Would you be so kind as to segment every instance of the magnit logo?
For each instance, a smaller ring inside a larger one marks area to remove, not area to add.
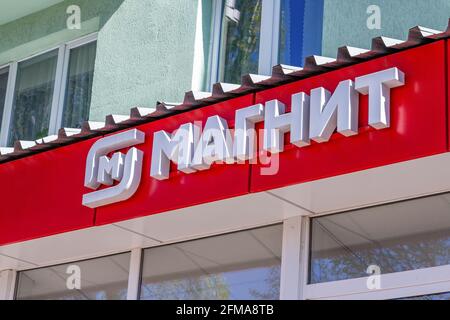
[[[109,188],[103,189],[87,194],[83,195],[83,205],[92,208],[103,206],[129,199],[136,191],[140,183],[142,170],[143,152],[131,146],[139,145],[145,142],[145,134],[137,129],[134,129],[98,140],[92,147],[87,155],[85,178],[85,187],[96,190],[102,186],[109,186]],[[114,153],[111,157],[107,157],[109,153],[131,147],[126,154],[119,152]],[[115,180],[118,184],[114,185]]]
[[[397,68],[391,68],[350,80],[341,81],[332,93],[321,87],[316,88],[307,93],[301,92],[291,95],[291,112],[286,112],[286,106],[280,101],[274,100],[235,110],[234,128],[230,129],[227,120],[217,115],[209,117],[204,124],[200,122],[185,123],[173,132],[160,131],[154,132],[150,163],[150,177],[161,181],[170,179],[171,162],[177,165],[177,170],[187,174],[208,170],[214,164],[255,164],[262,153],[271,155],[271,170],[260,174],[265,175],[274,175],[278,173],[277,155],[283,152],[285,147],[285,134],[290,132],[290,144],[300,148],[306,148],[315,143],[327,143],[335,132],[345,137],[359,134],[359,94],[368,95],[368,125],[377,130],[390,128],[390,95],[391,89],[405,85],[405,74]],[[143,152],[132,146],[144,143],[145,133],[135,129],[98,140],[91,149],[88,155],[86,166],[85,186],[97,191],[83,196],[83,205],[94,208],[129,199],[136,191],[141,180]],[[115,151],[130,148],[126,155]],[[263,123],[263,129],[256,129],[258,123]],[[102,185],[111,187],[98,190]]]

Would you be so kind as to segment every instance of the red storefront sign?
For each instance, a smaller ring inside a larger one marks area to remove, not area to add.
[[[88,190],[83,187],[85,156],[96,139],[86,141],[63,147],[0,165],[0,244],[4,244],[23,241],[93,226],[95,217],[93,209],[82,206],[80,199]]]
[[[441,41],[408,50],[292,83],[202,108],[139,126],[134,128],[145,134],[145,142],[134,146],[143,153],[142,175],[137,191],[127,200],[92,209],[82,206],[82,196],[93,191],[84,187],[86,158],[90,148],[98,139],[93,139],[0,165],[2,208],[0,214],[0,244],[22,241],[97,225],[101,225],[246,194],[328,177],[440,153],[447,151],[447,119],[446,102],[448,90],[446,80],[446,41]],[[213,164],[210,170],[200,171],[190,174],[177,171],[177,167],[172,163],[170,179],[158,180],[149,176],[154,133],[163,130],[171,133],[185,123],[200,121],[204,123],[209,117],[218,115],[227,121],[229,127],[233,129],[236,110],[277,99],[286,105],[289,113],[291,95],[301,92],[309,93],[313,88],[324,87],[332,93],[341,81],[396,67],[406,75],[406,84],[391,91],[391,123],[389,128],[376,130],[368,126],[368,97],[361,94],[359,98],[359,133],[348,138],[336,133],[328,142],[319,144],[314,142],[308,146],[300,148],[289,144],[289,138],[285,139],[285,151],[279,154],[279,164],[275,175],[262,175],[263,164]]]
[[[198,121],[204,123],[209,116],[219,115],[229,121],[232,128],[236,110],[253,104],[253,95],[245,96],[164,119],[137,127],[137,129],[145,133],[145,143],[136,147],[144,151],[142,178],[139,188],[132,198],[126,201],[107,206],[101,207],[96,210],[96,224],[106,224],[118,221],[204,203],[242,195],[248,193],[248,187],[250,168],[249,164],[215,165],[209,170],[192,174],[186,174],[178,171],[173,163],[169,180],[160,181],[150,177],[150,166],[154,133],[163,129],[173,133],[182,123]]]
[[[284,153],[280,154],[279,171],[276,175],[261,175],[260,164],[252,168],[251,191],[255,192],[352,172],[426,156],[447,151],[446,126],[446,84],[445,43],[441,41],[387,56],[265,91],[256,94],[256,103],[263,103],[277,98],[289,107],[291,95],[303,91],[308,92],[314,88],[322,86],[331,91],[344,79],[351,79],[388,68],[397,67],[406,74],[405,85],[391,90],[391,127],[383,130],[375,130],[367,125],[368,96],[360,95],[359,134],[351,137],[344,137],[336,133],[330,142],[322,144],[316,144],[301,149],[288,145]]]

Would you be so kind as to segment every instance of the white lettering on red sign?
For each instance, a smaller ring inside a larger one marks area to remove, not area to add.
[[[209,169],[213,163],[232,164],[255,160],[257,152],[257,136],[255,128],[257,123],[264,122],[263,150],[275,154],[283,152],[285,133],[290,133],[290,143],[300,148],[308,147],[312,141],[319,143],[326,143],[336,131],[346,137],[358,134],[359,94],[368,95],[369,125],[378,130],[390,127],[390,89],[405,85],[405,74],[397,68],[391,68],[350,80],[340,81],[333,94],[322,87],[313,89],[310,93],[300,92],[291,96],[291,112],[287,113],[285,105],[277,100],[268,101],[265,105],[258,104],[237,110],[235,116],[235,129],[230,131],[226,120],[217,115],[208,118],[204,126],[197,123],[184,123],[174,132],[159,131],[154,133],[150,173],[151,177],[158,180],[170,179],[170,162],[175,163],[179,171],[189,174]],[[134,194],[140,184],[143,152],[133,147],[125,155],[117,151],[110,159],[107,154],[121,149],[131,147],[144,142],[145,134],[135,129],[98,140],[91,149],[87,158],[85,183],[86,187],[96,190],[102,185],[111,187],[83,195],[83,205],[94,208],[126,200]],[[115,180],[118,184],[113,186]]]

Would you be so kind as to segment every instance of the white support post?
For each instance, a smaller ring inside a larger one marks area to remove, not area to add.
[[[213,16],[212,22],[211,41],[210,58],[209,56],[210,66],[208,84],[208,90],[206,91],[212,90],[213,83],[220,81],[219,69],[220,61],[220,55],[222,36],[221,38],[222,23],[223,0],[213,0],[212,12]]]
[[[302,293],[302,286],[301,282],[303,278],[301,272],[301,242],[302,216],[290,218],[284,221],[283,226],[282,256],[281,269],[280,300],[297,300],[301,299]]]
[[[14,270],[3,270],[5,271],[0,271],[0,300],[13,300],[14,298],[16,279],[17,272]]]
[[[139,296],[140,278],[141,268],[142,252],[142,248],[136,248],[131,251],[130,263],[129,274],[128,285],[127,296],[127,300],[138,300]]]
[[[61,88],[65,79],[63,79],[63,73],[65,61],[66,45],[60,45],[58,49],[57,67],[56,67],[54,88],[52,101],[52,105],[49,124],[49,129],[48,134],[53,135],[57,134],[59,128],[57,127],[59,108],[61,108],[60,98]]]
[[[8,143],[8,139],[13,109],[14,97],[14,93],[16,81],[18,66],[18,62],[12,62],[9,67],[9,72],[7,86],[5,101],[4,110],[2,121],[0,129],[0,147],[6,147]]]
[[[306,294],[305,294],[309,279],[309,273],[310,251],[310,237],[311,231],[310,227],[311,219],[310,217],[305,216],[301,218],[301,234],[300,257],[300,268],[299,272],[300,276],[300,282],[299,289],[300,287],[299,296],[299,300],[306,300]]]
[[[271,75],[273,66],[278,63],[278,45],[279,39],[280,17],[280,12],[281,4],[280,0],[263,0],[262,3],[261,23],[260,40],[259,66],[258,71],[259,74],[267,75]]]

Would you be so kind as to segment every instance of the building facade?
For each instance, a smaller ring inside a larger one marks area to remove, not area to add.
[[[327,0],[76,0],[2,1],[0,15],[0,299],[408,299],[450,299],[450,192],[448,108],[449,1]]]

